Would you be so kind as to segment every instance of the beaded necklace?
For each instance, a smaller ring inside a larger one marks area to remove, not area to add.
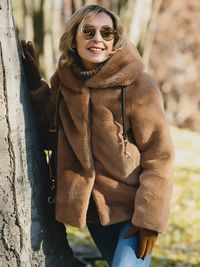
[[[76,65],[78,64],[73,64],[73,69],[75,73],[78,77],[80,77],[84,80],[86,80],[91,77],[95,75],[103,66],[106,63],[104,62],[99,64],[98,63],[97,67],[96,67],[92,70],[86,71],[82,70],[79,66]]]

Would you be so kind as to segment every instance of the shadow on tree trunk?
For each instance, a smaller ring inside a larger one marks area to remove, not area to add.
[[[39,135],[36,123],[33,114],[33,112],[27,90],[21,84],[21,90],[20,99],[24,110],[25,130],[26,149],[28,173],[28,178],[30,183],[31,189],[31,246],[33,253],[32,261],[37,265],[34,266],[57,267],[80,267],[86,265],[73,257],[73,252],[68,243],[67,238],[65,225],[55,220],[55,205],[51,205],[48,203],[49,187],[49,178],[48,167],[45,154],[39,143]],[[44,261],[44,256],[45,258],[45,264]]]

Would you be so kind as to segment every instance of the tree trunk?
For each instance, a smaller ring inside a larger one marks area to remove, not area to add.
[[[68,247],[64,225],[55,221],[53,208],[49,208],[47,202],[47,171],[45,157],[38,144],[36,129],[27,90],[22,78],[16,38],[11,9],[11,4],[9,0],[1,0],[0,5],[0,108],[0,159],[0,197],[1,212],[0,215],[0,229],[1,233],[0,246],[0,266],[5,267],[20,267],[47,266],[52,267],[59,266],[69,266],[67,263],[71,256],[71,251]]]
[[[120,12],[120,16],[122,17],[123,25],[126,25],[125,30],[125,34],[128,38],[131,41],[135,44],[143,58],[145,65],[147,65],[149,60],[150,52],[155,32],[156,23],[156,19],[162,2],[162,0],[125,0],[126,4],[122,5]]]

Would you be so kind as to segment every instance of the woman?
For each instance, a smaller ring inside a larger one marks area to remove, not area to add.
[[[51,89],[41,80],[34,61],[34,54],[31,42],[22,44],[26,58],[31,95],[36,115],[43,139],[44,146],[49,127],[55,124],[56,108],[59,116],[57,154],[57,181],[56,204],[56,219],[63,223],[82,228],[87,224],[92,237],[103,256],[109,263],[113,267],[150,266],[151,252],[159,232],[163,232],[166,228],[172,184],[171,176],[173,157],[173,150],[169,130],[164,113],[162,99],[159,89],[150,76],[143,69],[143,64],[135,47],[123,37],[120,20],[116,14],[100,6],[90,5],[82,8],[75,13],[67,23],[66,30],[60,40],[60,49],[62,53],[57,69],[51,80]],[[59,107],[57,99],[60,94]]]

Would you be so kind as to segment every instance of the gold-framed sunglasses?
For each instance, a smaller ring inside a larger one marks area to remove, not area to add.
[[[108,26],[102,26],[99,30],[100,33],[102,38],[106,41],[110,41],[114,39],[116,37],[117,33],[117,31],[112,28]],[[81,32],[83,37],[85,40],[89,40],[93,38],[96,34],[97,30],[94,26],[86,25],[84,25]]]

